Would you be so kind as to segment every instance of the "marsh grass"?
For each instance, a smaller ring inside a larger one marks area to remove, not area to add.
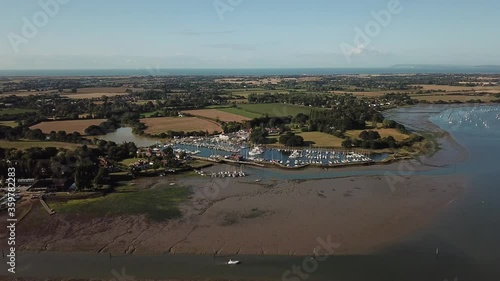
[[[188,199],[191,193],[189,189],[181,187],[157,187],[157,188],[134,192],[124,192],[112,193],[102,197],[79,200],[73,200],[62,203],[55,203],[50,206],[58,212],[65,214],[86,214],[100,216],[140,215],[146,215],[146,217],[154,221],[163,221],[178,218],[182,215],[178,205]]]

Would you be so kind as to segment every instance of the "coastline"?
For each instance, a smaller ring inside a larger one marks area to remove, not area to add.
[[[188,179],[184,184],[199,187],[192,199],[181,207],[186,215],[182,219],[159,223],[151,222],[140,216],[98,218],[82,215],[77,216],[57,214],[41,225],[35,222],[39,219],[34,211],[26,217],[18,229],[21,234],[18,238],[22,251],[83,252],[144,255],[159,254],[250,255],[286,255],[299,256],[310,255],[318,237],[331,235],[341,245],[337,253],[347,255],[372,253],[386,244],[396,241],[424,225],[438,211],[446,207],[449,202],[462,194],[465,188],[463,178],[448,176],[433,177],[425,176],[405,176],[397,179],[393,187],[388,184],[391,179],[380,176],[357,176],[344,178],[303,181],[292,180],[280,183],[269,181],[257,184],[232,181],[227,184],[231,187],[219,188],[216,196],[209,198],[202,195],[217,186],[204,186],[200,179]],[[259,211],[252,215],[252,210]]]
[[[68,215],[56,214],[42,225],[30,222],[41,218],[35,211],[27,215],[24,223],[19,226],[22,251],[69,251],[126,254],[163,254],[168,253],[197,254],[308,255],[315,237],[310,237],[318,234],[335,235],[344,246],[339,252],[345,254],[366,254],[417,229],[446,204],[461,194],[465,190],[464,180],[450,176],[434,177],[400,173],[402,167],[411,167],[412,171],[430,171],[465,160],[467,156],[467,150],[456,142],[448,132],[440,141],[445,147],[429,158],[423,157],[413,160],[365,166],[363,170],[375,171],[385,164],[386,175],[354,175],[359,167],[339,167],[331,170],[353,173],[344,177],[296,180],[292,179],[280,181],[270,178],[260,183],[235,179],[213,180],[201,178],[186,179],[181,184],[192,188],[195,196],[182,205],[183,219],[159,223],[151,222],[140,216],[94,218],[86,215]],[[433,131],[445,132],[426,118],[415,120],[427,127],[434,126]],[[312,231],[313,235],[294,230],[294,225]],[[254,209],[259,211],[250,219],[241,218]],[[232,216],[236,222],[229,224],[224,222],[226,216]],[[282,238],[291,233],[295,235],[285,242]],[[310,168],[308,172],[323,170],[319,168]],[[414,222],[407,225],[401,217]],[[372,222],[366,218],[371,216],[378,218]],[[442,159],[454,160],[443,164]],[[217,192],[213,194],[208,191],[215,188]],[[295,173],[285,170],[281,173]],[[157,185],[163,181],[158,178]],[[256,234],[254,228],[260,229]]]
[[[467,182],[464,177],[449,175],[436,176],[396,174],[398,184],[392,189],[388,183],[387,176],[354,175],[359,167],[343,167],[334,170],[343,171],[353,171],[353,176],[324,179],[288,180],[278,183],[273,178],[259,183],[235,180],[227,183],[228,189],[215,182],[208,184],[199,178],[187,179],[181,184],[193,187],[196,195],[182,206],[188,213],[183,219],[164,223],[150,223],[143,217],[93,218],[86,216],[66,216],[41,228],[30,229],[29,214],[24,225],[19,225],[19,233],[30,233],[20,238],[22,247],[21,255],[53,254],[72,255],[97,255],[129,256],[133,258],[170,256],[190,260],[196,257],[212,257],[215,251],[220,258],[236,255],[251,259],[259,257],[302,257],[311,255],[311,249],[317,246],[316,238],[329,235],[340,245],[334,254],[343,257],[374,256],[423,228],[449,207],[467,188]],[[395,173],[402,167],[412,166],[415,171],[436,171],[467,159],[467,150],[452,138],[450,133],[445,132],[440,140],[443,145],[439,151],[431,157],[421,157],[417,160],[393,162],[384,167]],[[240,214],[237,224],[224,225],[224,216],[232,211]],[[219,190],[214,197],[207,198],[206,193],[199,198],[200,190],[206,187]],[[256,207],[265,213],[260,216],[246,219],[241,217]],[[372,165],[363,169],[377,171],[382,165]],[[183,280],[201,280],[202,278],[179,278]],[[313,168],[308,172],[314,172],[320,168]]]

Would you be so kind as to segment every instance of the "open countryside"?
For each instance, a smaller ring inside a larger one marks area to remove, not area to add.
[[[190,115],[207,118],[213,120],[218,120],[224,122],[241,122],[250,120],[250,118],[228,112],[227,111],[226,113],[225,108],[220,110],[218,109],[212,109],[192,110],[184,111],[182,112]]]
[[[209,133],[218,132],[222,132],[220,125],[215,122],[204,119],[193,117],[162,117],[158,118],[146,118],[141,120],[147,127],[145,133],[154,135],[157,134],[165,133],[168,131],[182,131],[186,132],[197,131],[208,131]]]
[[[101,123],[106,121],[106,119],[82,119],[78,120],[72,120],[54,121],[50,121],[42,122],[29,128],[33,130],[40,129],[44,133],[48,134],[52,131],[58,132],[59,131],[65,131],[66,133],[70,133],[77,132],[81,134],[85,134],[85,129],[92,125],[98,125]]]

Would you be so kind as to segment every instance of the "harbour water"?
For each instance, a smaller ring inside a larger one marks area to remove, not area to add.
[[[236,154],[253,161],[263,163],[277,163],[287,167],[294,167],[309,164],[313,164],[321,166],[336,165],[357,162],[362,162],[381,161],[387,158],[388,153],[373,154],[360,152],[356,153],[352,151],[312,148],[290,148],[284,149],[268,148],[262,147],[261,151],[257,154],[252,153],[253,148],[228,142],[222,142],[215,138],[209,139],[205,138],[197,142],[187,139],[191,142],[184,142],[180,140],[173,143],[165,143],[139,135],[133,134],[132,129],[128,127],[123,127],[114,132],[98,137],[100,139],[111,141],[116,143],[133,142],[139,147],[146,147],[155,145],[170,146],[174,149],[185,151],[189,154],[194,154],[201,157],[208,158],[220,158],[229,157]]]
[[[315,263],[314,269],[307,273],[307,280],[372,280],[376,281],[399,280],[419,281],[424,280],[467,280],[498,281],[500,274],[500,244],[497,239],[500,235],[500,187],[498,182],[500,151],[500,106],[458,107],[448,108],[443,106],[419,107],[398,109],[393,115],[398,120],[411,119],[413,123],[407,125],[415,127],[433,127],[430,123],[417,124],[419,119],[414,116],[425,116],[442,129],[449,132],[458,143],[465,148],[468,156],[466,160],[414,171],[413,174],[430,175],[464,175],[468,182],[468,187],[463,195],[450,203],[423,229],[392,245],[379,252],[363,256],[331,256],[325,261]],[[306,265],[310,257],[268,256],[237,256],[243,263],[232,268],[222,264],[231,257],[220,257],[215,259],[211,256],[171,255],[148,256],[128,255],[112,258],[102,254],[70,253],[20,253],[18,257],[18,276],[90,278],[96,278],[120,280],[118,276],[134,276],[138,279],[155,278],[199,279],[278,280],[302,280],[289,278],[283,275],[294,266]],[[317,177],[323,178],[344,173],[349,176],[372,174],[384,175],[387,170],[383,165],[328,172],[319,168]],[[297,178],[313,172],[295,171],[277,171],[273,174],[269,171],[268,177],[278,179]],[[7,272],[4,261],[0,267],[1,272]],[[434,254],[439,247],[439,260]]]

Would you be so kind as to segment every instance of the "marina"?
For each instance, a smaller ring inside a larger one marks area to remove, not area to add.
[[[339,149],[325,148],[290,148],[286,147],[280,148],[260,146],[250,147],[247,143],[235,142],[230,139],[221,141],[219,136],[214,137],[192,138],[176,139],[171,142],[167,142],[163,144],[158,142],[155,145],[157,149],[163,149],[167,147],[172,147],[175,153],[184,153],[190,156],[215,162],[226,162],[240,164],[250,164],[273,165],[286,168],[301,168],[310,165],[328,167],[332,167],[353,164],[371,164],[382,161],[388,157],[388,153],[373,154],[368,151],[352,151]]]

